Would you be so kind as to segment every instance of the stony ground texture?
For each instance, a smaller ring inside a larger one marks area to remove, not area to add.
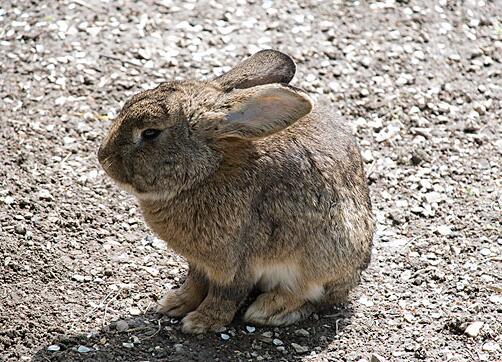
[[[309,361],[500,361],[502,357],[501,204],[502,112],[502,3],[488,0],[374,1],[173,1],[37,0],[33,1],[2,1],[0,7],[0,361],[234,361],[238,360]],[[224,333],[194,337],[181,334],[177,320],[166,319],[150,311],[164,291],[179,284],[187,270],[183,260],[169,252],[145,227],[134,199],[116,188],[97,166],[96,150],[111,120],[130,95],[167,79],[214,77],[245,57],[262,48],[276,48],[293,56],[299,69],[293,84],[305,89],[319,102],[326,102],[351,125],[363,152],[379,227],[372,263],[348,305],[315,315],[302,324],[279,329],[248,326],[238,320]]]

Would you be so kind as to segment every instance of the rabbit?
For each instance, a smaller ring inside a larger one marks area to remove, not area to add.
[[[288,55],[274,50],[263,50],[251,56],[223,75],[207,81],[169,81],[135,95],[125,103],[99,148],[98,159],[104,170],[117,184],[136,196],[146,223],[172,250],[186,258],[189,268],[186,279],[180,288],[169,291],[159,302],[158,312],[181,318],[182,332],[201,333],[221,330],[233,320],[238,309],[255,287],[262,292],[244,313],[243,320],[258,325],[288,326],[307,317],[319,308],[345,302],[351,289],[359,283],[361,273],[370,263],[374,225],[367,181],[358,147],[351,135],[329,110],[313,109],[313,102],[306,92],[289,84],[296,72],[296,65]]]

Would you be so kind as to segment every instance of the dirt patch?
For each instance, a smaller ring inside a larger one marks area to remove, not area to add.
[[[4,2],[0,9],[0,90],[2,163],[0,169],[0,359],[7,361],[141,361],[276,360],[353,361],[405,360],[496,361],[502,359],[501,203],[501,103],[502,7],[495,1],[403,1],[365,2],[215,1],[201,2],[147,1],[135,3],[70,0],[54,2]],[[182,259],[166,250],[144,225],[134,199],[112,185],[97,165],[96,150],[112,118],[131,94],[169,78],[209,78],[221,73],[240,59],[262,48],[276,48],[293,56],[299,69],[293,84],[305,89],[319,102],[331,103],[334,112],[350,123],[362,149],[370,179],[378,230],[373,260],[348,305],[315,315],[304,323],[285,328],[264,328],[244,325],[238,318],[223,334],[183,336],[176,321],[148,312],[165,290],[179,285],[187,269]]]

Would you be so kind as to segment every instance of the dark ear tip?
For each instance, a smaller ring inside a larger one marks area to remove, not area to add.
[[[214,79],[223,89],[228,90],[238,88],[247,88],[259,85],[277,83],[289,83],[295,75],[296,70],[296,66],[292,58],[285,54],[279,51],[271,49],[266,49],[257,52],[237,65],[228,72],[219,76]]]
[[[276,59],[280,59],[287,63],[291,63],[294,64],[292,58],[288,55],[284,53],[274,49],[263,49],[265,50],[261,50],[254,54],[254,56],[263,55],[269,56],[274,58]]]
[[[261,50],[254,54],[251,58],[263,58],[272,64],[275,64],[284,70],[287,70],[288,73],[286,77],[281,83],[289,83],[295,75],[296,71],[296,65],[292,58],[288,55],[284,53],[274,49],[264,49],[266,50]]]

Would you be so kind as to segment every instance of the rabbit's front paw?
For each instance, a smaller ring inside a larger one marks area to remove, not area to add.
[[[198,297],[187,292],[188,291],[183,289],[179,289],[168,292],[158,303],[157,312],[173,317],[179,317],[183,316],[197,308],[201,301],[201,298]]]
[[[259,325],[272,325],[276,326],[283,325],[290,325],[309,316],[314,311],[314,307],[311,303],[300,299],[289,293],[278,290],[274,290],[260,295],[256,300],[247,310],[244,316],[244,320]]]
[[[197,334],[206,332],[207,331],[220,331],[224,329],[225,325],[229,323],[232,318],[221,318],[225,317],[216,313],[211,313],[207,314],[203,312],[197,310],[188,314],[182,321],[182,331],[185,333]]]

